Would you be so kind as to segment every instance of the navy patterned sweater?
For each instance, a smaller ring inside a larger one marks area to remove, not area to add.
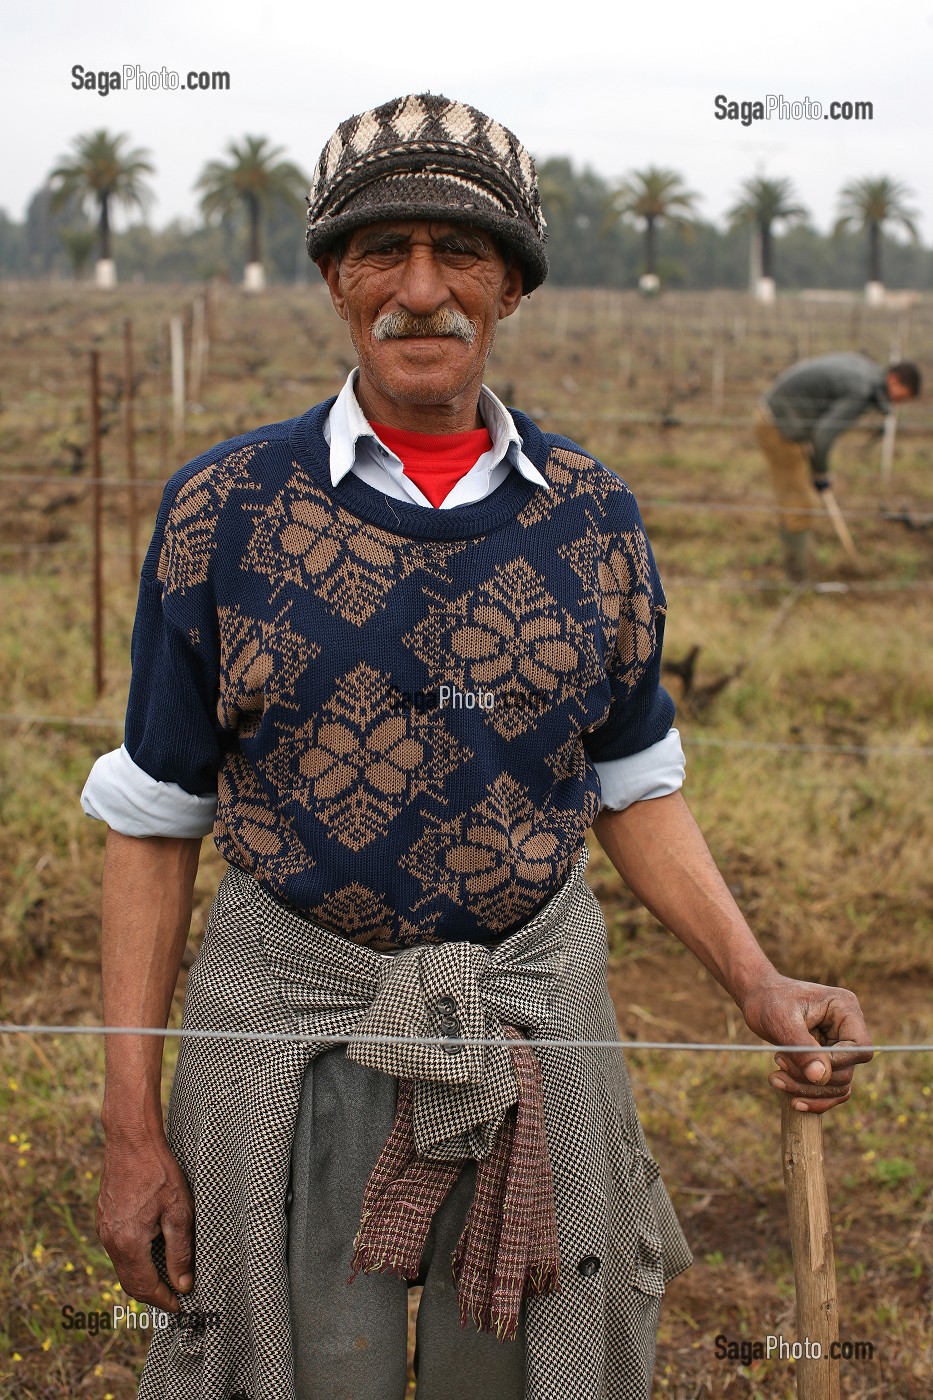
[[[527,455],[551,485],[548,492],[515,472],[486,500],[440,512],[389,498],[350,474],[334,488],[322,429],[333,398],[299,417],[229,440],[188,464],[168,482],[144,568],[133,640],[133,670],[124,742],[132,758],[147,774],[196,794],[219,793],[214,840],[225,860],[253,874],[274,895],[338,933],[380,949],[448,939],[496,940],[529,918],[568,875],[599,807],[599,782],[592,762],[627,756],[658,742],[669,730],[675,707],[659,682],[665,599],[633,495],[619,478],[567,439],[543,433],[523,414],[513,413]]]

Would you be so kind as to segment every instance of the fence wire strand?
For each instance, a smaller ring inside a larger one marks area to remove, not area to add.
[[[34,1024],[0,1023],[0,1034],[41,1035],[132,1035],[259,1043],[410,1045],[442,1047],[509,1047],[515,1042],[503,1037],[459,1037],[333,1033],[272,1032],[202,1029],[178,1027],[62,1026]],[[933,1044],[831,1045],[800,1044],[788,1045],[670,1041],[551,1039],[526,1038],[523,1044],[544,1049],[574,1048],[617,1050],[640,1050],[686,1052],[785,1053],[817,1052],[824,1053],[933,1053]]]
[[[813,753],[866,756],[880,755],[897,757],[924,758],[933,757],[933,746],[913,745],[871,745],[739,740],[726,737],[682,734],[680,739],[687,745],[741,750]],[[0,723],[15,727],[76,727],[92,729],[123,729],[124,720],[99,716],[64,716],[0,712]]]

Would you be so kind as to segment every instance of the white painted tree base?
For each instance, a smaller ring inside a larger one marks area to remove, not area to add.
[[[884,306],[886,299],[885,288],[883,283],[875,281],[870,281],[865,284],[865,300],[868,305],[873,306]]]
[[[774,279],[769,277],[761,277],[757,279],[755,287],[755,300],[761,304],[774,305],[776,298],[776,289]]]
[[[639,278],[638,287],[640,293],[645,296],[652,296],[657,295],[660,289],[660,282],[659,277],[655,274],[650,274],[646,273]]]
[[[111,259],[99,259],[95,265],[94,281],[97,288],[112,289],[117,285],[117,278],[115,262]]]
[[[251,262],[245,266],[243,282],[244,289],[251,292],[257,292],[265,289],[264,265],[260,262]]]

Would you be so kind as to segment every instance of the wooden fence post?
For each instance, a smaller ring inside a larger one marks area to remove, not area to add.
[[[171,372],[172,382],[173,422],[173,444],[176,457],[180,456],[183,448],[185,424],[185,377],[184,354],[184,333],[181,315],[173,315],[170,319]]]
[[[205,303],[204,298],[198,296],[193,303],[192,323],[191,362],[189,396],[193,403],[199,403],[207,356],[207,337]]]
[[[139,573],[139,520],[135,442],[134,400],[135,394],[133,352],[132,319],[126,318],[124,322],[124,418],[128,496],[127,502],[129,545],[130,549],[129,562],[131,582],[137,580]]]
[[[724,406],[725,372],[725,358],[723,345],[718,344],[714,352],[712,366],[711,386],[712,398],[712,409],[714,414],[721,416]]]
[[[797,1306],[797,1342],[806,1343],[804,1355],[796,1362],[798,1400],[840,1400],[839,1360],[831,1356],[831,1347],[839,1338],[837,1294],[831,1223],[823,1162],[821,1114],[793,1110],[791,1094],[782,1094],[782,1158],[794,1269]]]
[[[103,609],[102,542],[102,495],[100,437],[100,377],[99,352],[93,349],[90,353],[90,417],[92,489],[91,495],[93,556],[92,567],[94,671],[95,697],[99,700],[104,690]]]
[[[891,484],[897,427],[897,414],[893,411],[889,411],[884,418],[881,454],[881,484],[883,492],[888,490]]]

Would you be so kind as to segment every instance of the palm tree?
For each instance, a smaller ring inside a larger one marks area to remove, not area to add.
[[[66,227],[59,235],[60,239],[66,250],[75,277],[79,278],[92,252],[96,238],[94,231],[88,227]]]
[[[93,201],[97,204],[99,255],[96,272],[98,285],[111,286],[116,281],[112,257],[110,213],[112,200],[128,208],[145,209],[151,194],[142,177],[155,171],[146,158],[149,152],[139,149],[125,149],[127,134],[112,136],[103,128],[92,133],[74,138],[72,158],[64,158],[49,177],[54,189],[51,208],[60,209],[76,196],[82,204]]]
[[[883,296],[881,261],[881,243],[883,227],[886,223],[898,224],[906,230],[912,241],[917,242],[919,237],[915,222],[917,211],[909,207],[905,201],[914,197],[914,192],[901,182],[883,176],[875,178],[868,177],[852,181],[840,190],[840,214],[833,232],[837,234],[854,224],[867,231],[869,250],[867,295],[871,301]]]
[[[733,227],[746,222],[752,223],[757,231],[760,253],[760,272],[758,294],[760,299],[770,300],[773,295],[772,265],[773,261],[772,226],[779,221],[789,225],[808,218],[808,210],[796,202],[792,182],[788,179],[769,179],[759,175],[745,179],[740,186],[740,199],[726,215]]]
[[[229,164],[213,160],[205,166],[195,186],[202,191],[201,208],[206,218],[230,216],[245,206],[249,223],[249,265],[246,270],[245,283],[250,289],[260,289],[264,284],[261,256],[261,217],[263,210],[279,200],[299,212],[305,205],[300,191],[310,183],[301,170],[291,162],[279,160],[283,149],[271,146],[266,137],[244,136],[242,143],[230,142],[226,150],[232,158]]]
[[[642,171],[634,171],[615,189],[610,198],[610,217],[644,222],[645,240],[645,269],[642,285],[657,287],[656,268],[657,228],[662,222],[681,229],[689,228],[698,195],[684,187],[682,177],[675,171],[650,165]]]

